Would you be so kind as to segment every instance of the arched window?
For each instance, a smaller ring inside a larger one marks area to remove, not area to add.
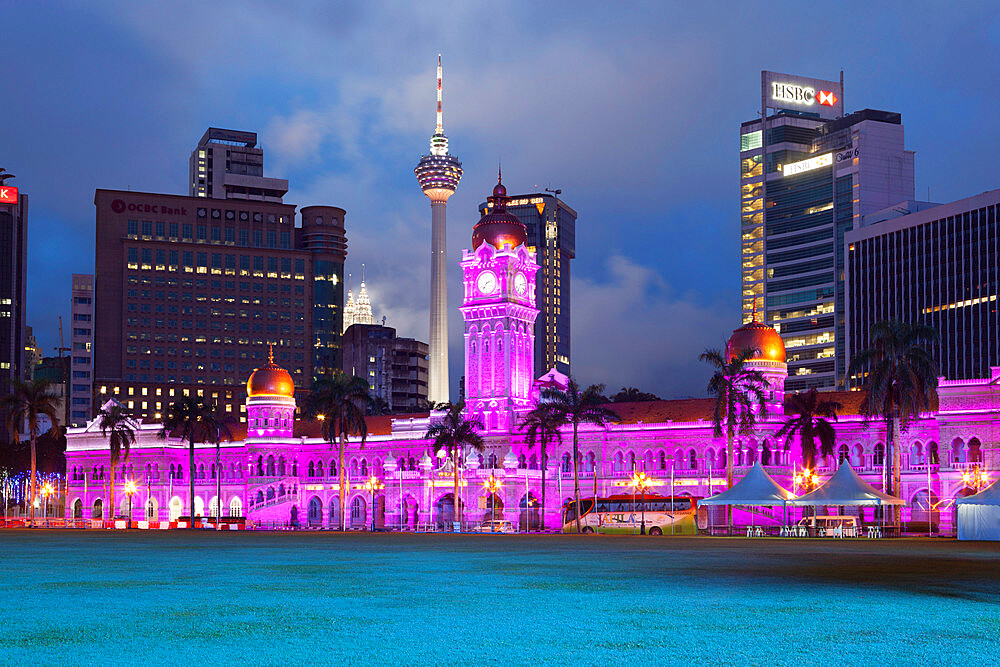
[[[257,459],[257,476],[264,476],[263,461],[263,457],[259,455]]]
[[[216,468],[214,463],[212,463],[210,467],[210,476],[211,480],[216,478]]]
[[[169,477],[170,479],[174,479],[176,475],[175,474],[175,468],[174,464],[170,464],[169,473]]]
[[[308,467],[308,473],[307,473],[309,478],[314,478],[315,476],[315,467],[314,463],[310,460]]]
[[[273,477],[276,476],[276,464],[275,459],[273,455],[269,455],[267,459],[266,475],[269,477]]]
[[[973,463],[981,463],[982,459],[981,444],[979,439],[974,437],[968,442],[967,457],[968,462]]]
[[[518,469],[527,469],[527,460],[525,455],[521,454],[518,458]]]
[[[538,460],[537,456],[533,453],[530,457],[528,463],[528,467],[533,470],[538,469]]]
[[[331,478],[337,476],[337,471],[336,462],[332,459],[329,466],[329,475]]]
[[[589,452],[586,457],[587,463],[586,471],[592,473],[596,472],[596,454],[593,452]]]
[[[952,448],[952,459],[953,463],[962,463],[967,462],[966,451],[965,444],[961,438],[957,438],[953,441]]]
[[[275,498],[276,496],[275,489],[272,487],[268,487],[266,496],[267,500],[271,500]]]
[[[260,504],[264,502],[265,499],[262,491],[258,491],[256,495],[256,504]]]
[[[629,452],[628,457],[628,471],[634,471],[636,468],[636,457],[634,452]]]
[[[293,460],[292,465],[292,473],[291,473],[293,477],[297,477],[298,476],[297,467],[297,460]]]
[[[200,464],[199,469],[198,479],[205,479],[205,469],[204,464]]]
[[[617,452],[613,460],[613,472],[623,472],[625,468],[624,457],[622,452]],[[570,455],[568,453],[563,456],[568,459]]]
[[[408,460],[408,465],[407,467],[409,471],[416,471],[416,459],[412,456],[410,456]]]
[[[366,477],[368,476],[368,464],[367,459],[363,458],[361,461],[361,465],[360,470],[361,476]]]
[[[883,466],[885,462],[885,446],[881,443],[877,443],[874,448],[873,465],[876,466]]]
[[[351,514],[352,522],[359,520],[363,517],[363,502],[360,496],[356,496],[353,500],[351,506]]]
[[[230,501],[229,508],[228,517],[241,517],[243,513],[242,510],[242,503],[239,497],[233,497]]]
[[[184,478],[184,474],[183,465],[178,463],[177,468],[176,475],[176,479],[182,479]]]
[[[278,463],[278,475],[282,477],[286,476],[286,464],[284,456],[279,456]]]
[[[567,473],[572,471],[572,464],[571,457],[569,453],[564,453],[562,460],[562,472]]]
[[[842,464],[849,459],[849,449],[846,444],[842,444],[838,449],[838,464]]]
[[[496,469],[498,466],[498,458],[495,453],[491,453],[489,457],[489,462],[488,467],[491,469]]]
[[[405,458],[401,457],[400,457],[397,463],[398,468],[401,472],[402,471],[406,469],[406,463]]]
[[[928,452],[929,462],[931,465],[935,465],[939,463],[938,446],[937,442],[933,442],[928,443],[927,450]]]
[[[696,450],[692,448],[688,453],[689,462],[688,460],[690,470],[697,470],[697,459]]]
[[[665,451],[661,450],[658,455],[659,466],[659,470],[663,471],[667,470],[667,460]]]

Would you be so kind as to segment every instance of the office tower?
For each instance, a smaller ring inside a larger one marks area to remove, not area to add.
[[[41,362],[42,356],[42,351],[33,333],[33,328],[26,325],[25,330],[24,359],[24,380],[31,381],[34,377],[35,367]]]
[[[343,327],[345,332],[351,326],[355,324],[374,324],[374,318],[370,300],[364,279],[361,281],[358,298],[355,302],[353,295],[353,291],[349,291],[347,300],[344,309],[344,323]]]
[[[578,213],[560,199],[557,192],[515,195],[506,203],[506,210],[517,217],[527,228],[527,245],[535,251],[540,270],[537,275],[536,303],[539,313],[534,325],[534,378],[540,377],[553,368],[566,375],[570,375],[571,346],[571,285],[570,260],[575,259],[575,227]],[[486,202],[479,204],[480,215],[489,212],[490,204]]]
[[[324,206],[302,207],[300,228],[294,226],[295,206],[281,203],[192,197],[98,189],[95,194],[97,232],[94,293],[94,390],[98,404],[112,394],[138,415],[159,420],[173,398],[192,392],[218,402],[224,410],[240,409],[248,375],[267,361],[268,346],[273,344],[275,360],[290,371],[298,388],[309,387],[315,378],[341,368],[340,349],[343,263],[347,252],[343,209]]]
[[[28,195],[19,194],[17,188],[4,183],[14,176],[0,172],[0,252],[3,256],[0,260],[0,387],[10,387],[12,379],[25,377],[25,315],[28,201]],[[6,413],[0,406],[0,442],[9,442]]]
[[[430,321],[429,340],[429,371],[430,375],[429,400],[435,403],[449,401],[448,339],[447,332],[446,214],[447,200],[456,190],[463,173],[460,161],[448,152],[448,140],[443,131],[442,92],[442,77],[441,58],[439,54],[437,72],[437,120],[435,132],[430,139],[430,153],[423,156],[414,171],[423,192],[430,199],[432,212]]]
[[[380,325],[358,323],[348,328],[343,339],[344,372],[367,379],[373,395],[392,413],[426,410],[428,394],[428,347],[426,343],[410,338],[397,337],[395,328]]]
[[[220,199],[238,199],[281,203],[288,189],[288,180],[263,176],[263,149],[257,146],[257,133],[217,128],[208,128],[191,154],[189,162],[189,194],[193,196]]]
[[[62,425],[72,424],[70,410],[66,399],[69,394],[67,387],[70,381],[70,364],[71,360],[69,356],[53,356],[51,357],[42,357],[34,371],[34,378],[48,380],[51,384],[49,392],[56,400],[56,412]],[[52,424],[46,417],[46,424],[42,429],[43,433]]]
[[[789,376],[784,388],[793,392],[814,387],[822,389],[844,388],[848,361],[846,352],[843,235],[849,229],[861,226],[863,216],[902,200],[913,199],[913,153],[904,149],[900,114],[867,109],[843,117],[843,83],[762,71],[761,119],[746,121],[741,126],[741,229],[742,303],[744,323],[756,318],[772,324],[786,342]]]
[[[93,393],[94,301],[94,276],[90,274],[72,274],[70,345],[70,391],[69,425],[81,426],[94,416],[93,401]]]
[[[929,325],[937,331],[940,339],[933,352],[941,375],[950,380],[966,380],[995,375],[991,369],[1000,366],[1000,316],[997,309],[1000,281],[1000,190],[994,190],[946,204],[934,205],[927,202],[901,202],[884,211],[866,216],[863,226],[846,233],[848,305],[847,345],[849,358],[869,345],[871,326],[881,320],[891,319]],[[849,378],[851,385],[858,385],[860,378]]]

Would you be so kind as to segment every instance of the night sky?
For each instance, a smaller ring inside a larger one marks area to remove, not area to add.
[[[638,386],[667,397],[703,394],[708,371],[695,358],[707,346],[719,346],[739,323],[738,200],[739,123],[758,113],[761,68],[834,80],[844,69],[846,111],[875,108],[901,112],[908,149],[916,151],[916,198],[943,202],[1000,187],[997,74],[1000,70],[1000,12],[996,3],[819,3],[583,3],[573,2],[335,3],[37,3],[0,1],[2,72],[0,165],[18,176],[11,183],[30,196],[28,316],[46,355],[58,344],[57,317],[69,315],[70,273],[94,270],[94,189],[104,188],[187,194],[188,155],[208,126],[257,131],[265,153],[265,174],[291,181],[285,203],[338,205],[348,210],[349,268],[356,287],[363,262],[376,314],[403,334],[427,340],[430,210],[411,173],[433,130],[436,55],[443,53],[445,130],[466,174],[449,207],[450,330],[453,391],[461,370],[460,250],[468,246],[477,205],[491,190],[500,158],[510,194],[557,186],[580,215],[573,273],[573,363],[579,381]]]

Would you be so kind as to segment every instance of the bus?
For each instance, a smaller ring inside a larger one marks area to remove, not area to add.
[[[646,530],[649,535],[675,534],[697,534],[696,516],[698,512],[697,499],[685,496],[667,497],[647,494],[644,498],[627,494],[579,500],[581,512],[580,519],[582,533],[621,534],[639,534],[644,511]],[[576,533],[576,501],[570,501],[563,509],[563,533]]]

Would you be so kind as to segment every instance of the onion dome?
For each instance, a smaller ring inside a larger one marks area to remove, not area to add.
[[[527,242],[527,231],[525,226],[517,217],[506,210],[508,199],[506,189],[502,183],[502,176],[498,173],[498,182],[493,191],[493,196],[488,198],[488,203],[493,204],[474,227],[472,238],[473,249],[477,249],[484,241],[499,249],[508,243],[513,249]]]
[[[276,396],[294,398],[294,383],[289,373],[273,362],[273,352],[269,352],[269,360],[267,364],[255,370],[251,375],[247,383],[247,397],[264,396]]]
[[[786,359],[785,346],[782,339],[775,329],[766,324],[754,320],[734,330],[726,345],[726,360],[730,361],[744,349],[751,348],[756,352],[749,360],[760,360],[784,363]]]

